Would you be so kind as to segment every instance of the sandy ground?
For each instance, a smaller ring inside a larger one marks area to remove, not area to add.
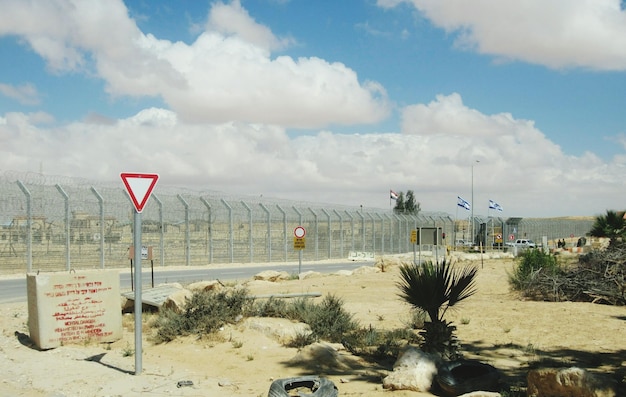
[[[392,369],[351,357],[352,368],[330,372],[318,369],[311,363],[294,364],[291,360],[298,354],[298,349],[283,347],[275,331],[281,329],[287,333],[295,328],[294,324],[284,320],[247,319],[238,324],[227,327],[216,337],[200,339],[184,338],[165,344],[154,345],[149,338],[151,330],[146,324],[143,334],[142,374],[135,375],[134,336],[132,315],[124,319],[124,339],[111,344],[89,343],[65,346],[45,351],[35,349],[28,338],[26,302],[0,305],[0,396],[63,397],[84,396],[266,396],[273,379],[317,374],[326,376],[338,386],[340,396],[429,396],[429,393],[383,390],[381,379]],[[510,259],[475,261],[478,268],[478,293],[447,314],[447,318],[455,322],[465,356],[482,360],[501,370],[508,385],[524,386],[527,369],[538,363],[567,367],[575,365],[609,375],[622,384],[618,395],[626,395],[624,388],[626,372],[626,308],[584,303],[560,303],[524,301],[508,290],[507,272],[514,262]],[[405,326],[410,316],[409,306],[398,298],[398,272],[396,267],[381,273],[350,275],[323,275],[313,278],[275,283],[253,282],[248,285],[252,294],[311,292],[336,295],[343,299],[345,307],[363,325],[388,329]],[[193,381],[191,386],[177,387],[178,381]]]

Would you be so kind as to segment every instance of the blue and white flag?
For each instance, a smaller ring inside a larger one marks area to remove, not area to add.
[[[494,209],[499,211],[503,211],[502,205],[501,207],[498,203],[497,203],[492,200],[489,200],[489,207],[490,209]]]
[[[466,209],[466,210],[470,210],[470,203],[469,203],[463,199],[459,196],[456,198],[458,198],[457,205]]]

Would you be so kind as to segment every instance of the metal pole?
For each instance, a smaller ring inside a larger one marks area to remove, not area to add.
[[[71,267],[70,244],[70,220],[69,201],[69,197],[59,184],[56,184],[56,187],[60,194],[64,197],[65,211],[65,247],[66,267],[66,271],[69,271]]]
[[[339,220],[340,224],[340,254],[343,259],[344,256],[344,241],[343,224],[343,220],[341,216],[337,210],[333,210],[334,212],[337,216]]]
[[[100,227],[100,268],[104,270],[104,202],[103,198],[94,187],[91,187],[91,191],[96,197],[98,201],[99,205]]]
[[[227,208],[229,216],[229,258],[231,263],[235,262],[234,261],[234,248],[233,225],[233,219],[232,208],[222,197],[220,200],[225,207]]]
[[[17,183],[19,187],[22,191],[26,197],[27,203],[27,257],[27,272],[32,272],[32,212],[31,205],[32,199],[30,191],[27,188],[22,182],[18,180]]]
[[[165,263],[164,260],[164,251],[165,253],[164,244],[164,232],[163,209],[163,205],[161,200],[154,194],[152,194],[152,198],[153,197],[157,203],[159,210],[159,222],[160,236],[159,243],[160,259],[160,263],[163,267]]]
[[[248,233],[249,245],[249,253],[250,251],[249,259],[250,263],[253,263],[253,253],[254,249],[253,242],[253,229],[252,231],[253,225],[251,208],[243,201],[241,201],[241,203],[247,211],[248,213],[248,217],[249,229]]]
[[[208,256],[209,264],[213,263],[213,251],[212,236],[213,236],[211,228],[212,221],[212,217],[211,206],[208,202],[207,200],[202,197],[199,198],[206,207],[208,212],[208,226],[207,230],[208,234]]]
[[[308,209],[312,214],[314,218],[315,238],[315,257],[314,255],[316,262],[318,259],[319,237],[318,220],[318,215],[309,207]]]
[[[277,204],[276,207],[281,213],[283,218],[283,237],[284,255],[284,259],[286,263],[288,259],[287,236],[286,212]]]
[[[142,236],[142,224],[141,213],[135,211],[134,218],[134,266],[135,270],[134,289],[135,296],[134,307],[135,319],[134,323],[135,345],[135,375],[141,374],[142,370],[142,272],[141,268],[142,258],[141,256],[142,244],[141,240]]]
[[[268,208],[261,203],[259,203],[259,205],[263,210],[266,214],[267,224],[267,242],[268,262],[272,263],[271,262],[272,258],[272,253],[271,255],[272,250],[271,231],[271,214]]]

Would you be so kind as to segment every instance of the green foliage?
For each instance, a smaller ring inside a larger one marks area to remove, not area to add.
[[[319,305],[310,304],[306,305],[296,305],[298,308],[297,312],[301,320],[310,326],[313,334],[320,339],[326,340],[330,342],[340,342],[343,335],[348,332],[358,328],[358,323],[353,319],[353,315],[347,312],[343,307],[343,301],[339,298],[333,295],[327,295]]]
[[[422,349],[427,352],[440,354],[445,357],[452,359],[458,358],[459,344],[455,335],[456,327],[446,322],[443,318],[448,308],[452,307],[476,293],[475,282],[477,267],[471,266],[454,269],[449,261],[444,261],[440,264],[429,261],[422,264],[403,265],[400,269],[401,281],[397,284],[401,292],[399,296],[415,308],[427,313],[431,321],[424,323],[424,329],[419,333],[423,338]]]
[[[412,190],[408,190],[405,197],[404,192],[399,192],[394,209],[394,212],[400,214],[410,214],[417,215],[421,209],[420,207],[420,203],[415,200],[414,192]]]
[[[365,328],[360,328],[343,336],[342,343],[347,350],[354,354],[359,356],[370,357],[376,360],[395,360],[398,356],[402,348],[408,344],[419,343],[419,336],[414,331],[406,329],[382,330],[371,327]]]
[[[621,211],[617,211],[607,210],[606,216],[598,216],[595,221],[589,233],[590,236],[597,237],[606,237],[610,238],[610,243],[614,244],[619,238],[623,238],[626,233],[626,222],[624,219],[625,212]]]
[[[204,335],[214,332],[227,323],[233,323],[238,320],[251,304],[252,300],[245,289],[218,292],[206,291],[194,293],[182,312],[178,313],[172,310],[164,310],[159,313],[154,325],[157,329],[155,339],[156,343],[172,341],[179,336],[194,334]]]
[[[561,270],[556,257],[552,255],[545,253],[541,250],[526,250],[521,255],[516,266],[511,274],[509,274],[509,282],[513,290],[524,291],[531,287],[538,274],[541,273],[545,275],[555,275],[561,272]]]
[[[430,261],[420,264],[410,264],[401,266],[400,271],[401,281],[397,284],[401,292],[399,296],[414,307],[426,312],[432,321],[441,321],[447,309],[475,294],[475,279],[478,269],[473,266],[466,266],[462,268],[454,269],[450,261],[444,261],[440,264]]]

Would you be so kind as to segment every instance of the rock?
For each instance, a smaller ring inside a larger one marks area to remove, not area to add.
[[[164,301],[161,307],[162,309],[171,310],[177,313],[181,313],[184,309],[187,303],[191,298],[194,293],[189,290],[185,289],[181,289],[168,296]]]
[[[190,284],[186,288],[193,292],[213,291],[217,292],[221,290],[224,286],[217,280],[212,280],[210,281],[201,281]]]
[[[501,397],[501,394],[496,392],[480,391],[476,391],[472,392],[460,395],[459,397]]]
[[[349,356],[342,354],[330,345],[322,343],[316,343],[305,347],[294,357],[290,361],[290,363],[300,365],[305,364],[308,368],[312,368],[318,371],[337,371],[335,370],[347,371],[359,365]]]
[[[290,273],[288,273],[284,271],[281,272],[273,270],[269,270],[261,272],[254,276],[254,280],[261,280],[274,282],[282,280],[287,280],[291,278],[289,274]]]
[[[528,371],[527,379],[528,386],[527,391],[528,397],[568,397],[572,396],[581,397],[615,397],[615,391],[609,379],[602,379],[598,376],[590,373],[583,369],[575,367],[565,369],[551,368],[545,368]]]
[[[304,280],[304,279],[321,277],[323,275],[319,272],[312,271],[308,271],[306,272],[301,273],[298,275],[299,279],[300,280]]]
[[[393,390],[409,390],[419,392],[425,392],[430,390],[437,372],[438,363],[441,359],[436,356],[428,354],[413,346],[407,346],[400,354],[394,365],[392,373],[383,379],[383,388]]]
[[[353,270],[352,274],[355,275],[361,274],[380,273],[381,269],[377,267],[367,266],[363,266]]]

